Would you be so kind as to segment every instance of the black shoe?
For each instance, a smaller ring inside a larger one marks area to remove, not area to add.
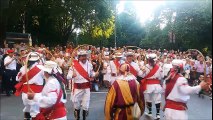
[[[80,120],[80,110],[75,109],[74,112],[74,117],[77,119],[75,120]]]
[[[89,112],[85,110],[83,110],[83,120],[86,120],[86,118],[89,114]]]
[[[204,95],[202,95],[201,98],[204,99]]]
[[[31,116],[29,112],[24,112],[24,120],[31,120]]]

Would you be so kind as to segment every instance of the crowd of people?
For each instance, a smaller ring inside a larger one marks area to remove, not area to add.
[[[194,51],[188,52],[190,51],[181,52],[183,51],[165,50],[153,50],[147,49],[149,50],[141,49],[136,49],[134,52],[134,62],[136,62],[140,67],[144,66],[146,54],[154,53],[157,54],[158,58],[157,60],[162,68],[164,72],[164,77],[168,75],[167,74],[172,66],[171,62],[172,62],[173,59],[180,59],[184,60],[184,65],[185,63],[184,69],[186,74],[185,76],[188,80],[189,84],[192,86],[197,78],[198,80],[200,76],[200,75],[204,75],[204,65],[203,63],[205,59],[206,63],[206,74],[209,75],[212,71],[211,72],[212,64],[212,59],[208,56],[204,59],[197,53],[199,52]],[[71,55],[74,48],[73,48],[71,44],[67,44],[67,46],[62,47],[58,45],[54,48],[50,50],[51,49],[42,44],[39,46],[35,45],[34,47],[28,47],[26,44],[22,43],[20,44],[15,44],[13,48],[12,49],[14,52],[14,57],[17,61],[17,63],[16,68],[9,68],[17,71],[18,72],[22,65],[24,65],[27,54],[31,51],[35,51],[41,54],[45,57],[51,57],[52,60],[59,64],[59,65],[62,69],[63,70],[64,78],[67,76],[71,60]],[[109,87],[109,86],[108,82],[112,83],[113,81],[110,76],[111,69],[108,65],[109,62],[113,59],[114,59],[114,54],[117,49],[121,52],[121,58],[124,62],[125,60],[125,55],[128,49],[124,47],[115,49],[113,48],[107,48],[103,47],[102,50],[100,47],[90,46],[85,47],[89,55],[88,54],[88,58],[92,63],[95,70],[99,67],[101,74],[97,80],[99,87],[96,87],[94,87],[94,90],[98,91],[98,88],[101,87]],[[4,69],[3,61],[5,57],[9,54],[8,51],[10,49],[6,43],[5,47],[0,49],[0,56],[1,68]],[[100,65],[100,61],[101,59],[101,63]]]
[[[115,48],[99,47],[88,45],[79,46],[77,50],[69,43],[63,47],[59,45],[53,48],[48,47],[43,44],[30,47],[23,43],[19,44],[16,44],[10,49],[6,43],[5,47],[0,49],[1,74],[2,78],[1,83],[1,93],[5,92],[7,96],[11,96],[11,94],[20,95],[22,92],[22,97],[25,108],[24,107],[25,118],[33,118],[36,120],[40,117],[45,117],[56,118],[60,120],[66,120],[66,112],[64,104],[66,101],[66,89],[71,89],[71,98],[75,109],[74,113],[75,119],[80,120],[80,111],[83,110],[82,116],[84,120],[88,116],[90,96],[90,91],[99,91],[99,89],[109,89],[106,99],[105,110],[105,118],[109,120],[113,118],[118,120],[123,119],[133,119],[133,116],[127,112],[137,102],[141,110],[142,114],[146,106],[148,108],[147,115],[152,116],[152,102],[154,102],[157,111],[156,118],[160,119],[160,110],[162,93],[165,93],[166,98],[165,115],[168,120],[172,120],[179,115],[178,117],[187,118],[186,113],[182,111],[175,115],[175,112],[170,109],[181,110],[186,110],[185,106],[188,99],[188,94],[199,92],[198,96],[202,96],[202,89],[206,88],[207,84],[202,82],[203,79],[210,79],[208,84],[208,89],[211,89],[212,73],[212,59],[208,56],[203,57],[198,51],[194,50],[184,51],[180,51],[161,49],[156,50],[144,49],[132,46],[127,46]],[[182,81],[177,83],[185,86],[180,88],[185,94],[174,91],[177,89],[176,81]],[[170,104],[180,104],[185,108],[175,108]],[[53,111],[49,110],[53,107],[58,108]],[[181,101],[175,101],[177,100],[181,100],[176,97],[182,97]],[[165,90],[161,85],[166,86]],[[127,97],[133,95],[131,99]],[[167,82],[172,80],[176,82]],[[134,91],[133,88],[139,88]],[[128,82],[120,81],[118,80],[123,80]]]

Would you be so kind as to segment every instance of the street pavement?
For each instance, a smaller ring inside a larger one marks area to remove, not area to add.
[[[22,111],[23,107],[21,97],[14,97],[16,96],[6,97],[6,96],[2,94],[0,97],[0,120],[23,120],[23,113]],[[198,97],[197,95],[192,95],[190,100],[188,104],[188,108],[189,108],[188,112],[189,116],[189,120],[212,120],[212,101],[207,96],[203,99]],[[105,102],[106,92],[92,92],[91,95],[90,109],[89,112],[90,112],[87,120],[104,120],[104,106]],[[68,112],[68,120],[74,120],[73,109],[72,104],[70,100],[70,95],[68,95],[68,101],[66,105]],[[141,119],[142,120],[153,120],[153,119],[143,115]],[[161,110],[161,114],[162,120],[163,120],[163,113]],[[152,111],[155,112],[155,111],[156,110]]]

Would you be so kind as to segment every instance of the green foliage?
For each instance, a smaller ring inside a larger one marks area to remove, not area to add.
[[[160,45],[160,47],[167,48],[179,49],[196,48],[201,50],[206,47],[210,50],[212,50],[212,33],[211,35],[212,29],[212,4],[210,0],[205,0],[207,1],[176,1],[169,2],[164,6],[163,6],[156,10],[154,20],[149,23],[145,24],[147,25],[146,29],[147,31],[146,38],[142,40],[141,44],[148,47],[153,48]],[[172,29],[176,37],[175,38],[175,42],[174,44],[170,43],[169,42],[168,32],[172,31]],[[160,30],[159,26],[163,23],[167,24],[165,28]],[[175,21],[172,21],[174,12],[175,13],[176,13]]]
[[[22,26],[24,20],[26,28],[26,32],[32,33],[33,37],[35,43],[44,43],[48,45],[52,45],[60,43],[64,44],[70,39],[68,38],[74,39],[74,31],[77,27],[88,33],[93,33],[90,31],[94,31],[94,28],[97,27],[103,32],[103,36],[97,35],[93,36],[94,38],[101,37],[107,38],[111,35],[114,28],[113,15],[111,6],[112,6],[111,2],[107,0],[98,0],[94,1],[80,0],[10,0],[9,7],[4,10],[4,14],[7,18],[7,31],[22,32],[23,28]],[[90,35],[97,34],[94,33]]]
[[[145,31],[141,24],[139,19],[137,17],[135,11],[134,11],[131,9],[126,9],[126,10],[118,15],[117,18],[116,24],[117,28],[117,42],[118,46],[132,45],[133,46],[139,46],[140,42],[145,36]],[[134,6],[130,7],[132,5],[127,5],[131,8]]]
[[[103,38],[107,39],[113,34],[114,30],[114,24],[115,18],[113,15],[112,17],[106,20],[106,22],[103,22],[99,24],[95,25],[93,25],[91,35],[93,38]]]
[[[115,34],[114,30],[116,29],[117,46],[132,45],[139,46],[145,48],[156,48],[179,49],[196,48],[201,50],[203,49],[207,52],[212,51],[212,0],[176,1],[167,1],[165,5],[159,7],[155,10],[153,20],[146,22],[145,26],[142,26],[139,19],[137,18],[135,9],[131,2],[126,2],[124,12],[116,15],[115,5],[120,1],[114,0],[1,0],[5,4],[9,3],[7,7],[2,7],[0,13],[0,34],[1,39],[4,32],[23,32],[23,24],[25,24],[26,33],[31,33],[33,37],[34,43],[43,43],[47,45],[64,44],[68,41],[78,44],[83,44],[85,43],[100,46],[114,46]],[[175,43],[170,43],[168,35],[172,30],[175,35]],[[81,33],[76,40],[75,28],[81,29]],[[164,24],[165,28],[162,28],[162,24]],[[175,12],[176,16],[173,16]]]

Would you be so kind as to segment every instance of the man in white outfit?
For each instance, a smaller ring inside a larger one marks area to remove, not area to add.
[[[35,52],[32,52],[28,54],[29,58],[28,61],[28,66],[27,66],[26,65],[22,67],[16,77],[16,79],[19,83],[15,85],[16,91],[15,95],[18,96],[22,93],[22,97],[23,103],[25,107],[23,110],[25,119],[28,120],[30,120],[31,117],[36,117],[40,110],[38,109],[40,109],[37,103],[33,101],[28,99],[27,95],[28,89],[27,81],[28,81],[29,86],[30,90],[36,94],[41,94],[41,90],[42,92],[44,82],[43,71],[38,68],[39,60],[39,54]],[[27,74],[28,79],[29,80],[27,80],[26,76]],[[26,66],[27,68],[26,70]]]
[[[147,105],[148,111],[148,113],[145,113],[149,116],[152,116],[152,103],[153,101],[156,107],[156,115],[157,119],[160,119],[160,114],[161,96],[162,90],[163,90],[161,86],[161,80],[163,77],[163,72],[161,67],[160,67],[157,62],[156,64],[157,56],[156,54],[149,54],[148,57],[148,63],[144,69],[143,68],[143,73],[142,77],[144,78],[141,82],[142,91],[144,92],[145,100]]]
[[[40,113],[34,118],[31,120],[67,120],[66,114],[66,108],[64,104],[66,103],[66,94],[64,90],[64,85],[56,76],[55,68],[59,67],[58,66],[57,63],[56,63],[52,61],[46,61],[44,64],[44,66],[40,65],[40,67],[38,64],[39,69],[43,70],[44,72],[44,76],[46,83],[43,89],[41,94],[37,94],[30,92],[28,92],[28,99],[32,100],[37,103],[41,109]]]
[[[190,98],[189,94],[197,93],[202,89],[204,89],[208,87],[207,83],[203,82],[200,83],[200,85],[192,87],[188,85],[187,79],[182,76],[184,75],[180,74],[183,72],[183,62],[184,61],[175,59],[175,60],[172,61],[173,68],[170,70],[170,74],[165,82],[165,97],[166,101],[165,106],[165,119],[168,120],[188,120],[187,110],[187,106],[186,104],[187,102]]]
[[[90,82],[95,79],[93,78],[99,74],[93,71],[93,67],[91,63],[87,60],[87,52],[84,50],[80,50],[78,53],[78,60],[74,60],[73,63],[72,67],[70,67],[67,77],[67,79],[71,80],[72,79],[73,86],[72,91],[72,96],[71,98],[75,108],[74,115],[76,119],[77,120],[81,119],[80,118],[80,112],[82,107],[83,111],[83,120],[85,120],[88,115],[90,99]]]

